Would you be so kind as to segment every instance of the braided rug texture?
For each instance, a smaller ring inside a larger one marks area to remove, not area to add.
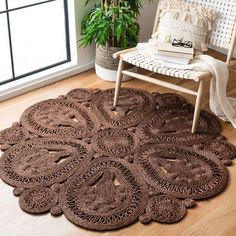
[[[189,208],[194,207],[198,201],[212,197],[218,194],[226,188],[229,175],[226,166],[232,165],[232,160],[236,155],[236,148],[220,135],[221,127],[217,117],[202,110],[196,134],[191,134],[191,127],[194,108],[181,96],[169,93],[165,94],[151,93],[142,90],[127,88],[121,89],[117,108],[113,107],[114,90],[83,89],[79,88],[71,91],[65,96],[54,99],[45,100],[33,105],[24,111],[19,122],[14,123],[11,127],[0,131],[0,143],[3,154],[0,160],[0,175],[2,180],[14,187],[13,194],[19,197],[19,206],[26,212],[33,214],[39,214],[49,212],[54,216],[64,214],[67,219],[79,226],[94,230],[109,230],[121,228],[138,221],[146,225],[152,221],[162,223],[174,223],[184,218]]]

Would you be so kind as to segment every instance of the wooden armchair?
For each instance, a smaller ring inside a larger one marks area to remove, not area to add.
[[[190,70],[182,70],[163,67],[160,63],[151,59],[147,58],[140,54],[136,48],[126,49],[128,50],[119,51],[112,56],[115,58],[119,58],[119,62],[114,99],[114,107],[117,106],[120,87],[121,87],[122,77],[123,74],[142,80],[166,87],[175,90],[196,96],[196,100],[194,113],[192,127],[192,133],[195,133],[201,109],[201,99],[204,87],[204,81],[207,79],[211,79],[211,73],[207,71],[203,72],[198,72]],[[228,50],[227,61],[228,66],[234,66],[236,65],[235,61],[231,61],[232,55],[235,47],[236,35],[236,1],[234,0],[215,1],[209,0],[183,0],[181,1],[204,5],[218,12],[218,18],[214,24],[214,28],[208,36],[207,41],[209,45],[220,47]],[[124,61],[155,73],[186,79],[190,79],[199,84],[198,91],[193,91],[171,83],[159,80],[143,74],[131,72],[127,70],[123,70]],[[162,10],[159,3],[157,10],[156,16],[154,24],[153,32],[157,31],[160,18],[160,14]]]

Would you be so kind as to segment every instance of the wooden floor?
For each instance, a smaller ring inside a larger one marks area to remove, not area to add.
[[[214,198],[204,201],[198,203],[196,208],[188,210],[187,216],[179,223],[170,225],[154,223],[144,226],[138,222],[126,228],[116,231],[100,233],[85,230],[78,227],[69,222],[63,215],[57,218],[55,218],[48,214],[37,216],[24,213],[18,205],[18,198],[14,197],[12,193],[12,188],[0,180],[0,235],[25,236],[91,236],[100,235],[113,236],[117,235],[124,236],[160,236],[158,235],[171,236],[181,235],[184,236],[196,236],[200,235],[215,236],[221,235],[236,236],[236,165],[229,167],[230,177],[230,181],[226,190],[221,194]],[[76,88],[85,87],[106,89],[107,88],[114,88],[114,84],[102,81],[96,77],[93,69],[84,73],[47,86],[17,97],[4,102],[0,103],[0,130],[9,127],[14,122],[19,120],[20,116],[25,109],[31,105],[45,99],[54,98],[61,94],[65,94],[72,89]],[[142,88],[149,91],[168,92],[174,92],[167,89],[161,88],[157,86],[136,80],[133,80],[122,84],[126,87]],[[228,138],[230,142],[236,145],[236,130],[229,124],[223,123],[223,134]],[[230,70],[230,80],[228,88],[228,95],[236,98],[236,70]],[[196,88],[197,86],[192,82],[184,80],[178,80],[173,78],[169,78],[179,85],[183,85],[188,88]],[[204,96],[203,108],[208,110],[208,87]],[[182,94],[193,103],[195,98]],[[223,60],[223,55],[212,53]]]

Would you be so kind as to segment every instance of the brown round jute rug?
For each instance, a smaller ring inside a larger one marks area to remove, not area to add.
[[[103,90],[79,88],[57,98],[43,101],[33,105],[24,111],[19,122],[15,122],[11,127],[0,131],[0,143],[3,154],[0,160],[0,175],[3,181],[14,187],[13,194],[19,197],[19,206],[26,212],[32,214],[39,214],[49,212],[54,216],[64,214],[67,219],[73,223],[84,228],[95,230],[110,230],[125,227],[139,220],[142,224],[147,224],[152,221],[163,223],[175,223],[186,217],[187,209],[196,205],[198,200],[202,200],[215,196],[224,190],[227,186],[229,175],[226,166],[232,165],[232,160],[236,155],[236,148],[220,135],[221,127],[218,118],[203,110],[200,116],[196,134],[192,134],[191,129],[194,107],[179,95],[169,93],[165,94],[151,93],[141,90],[129,88],[121,89],[117,108],[113,107],[114,89]]]

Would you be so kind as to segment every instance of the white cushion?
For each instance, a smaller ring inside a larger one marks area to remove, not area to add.
[[[201,6],[188,3],[176,0],[171,1],[162,1],[161,6],[162,11],[160,17],[160,21],[158,31],[153,34],[151,39],[150,44],[154,46],[159,42],[173,42],[174,39],[181,39],[184,41],[192,41],[194,49],[201,52],[208,50],[205,43],[208,32],[212,30],[212,23],[216,17],[216,12],[207,8]]]

